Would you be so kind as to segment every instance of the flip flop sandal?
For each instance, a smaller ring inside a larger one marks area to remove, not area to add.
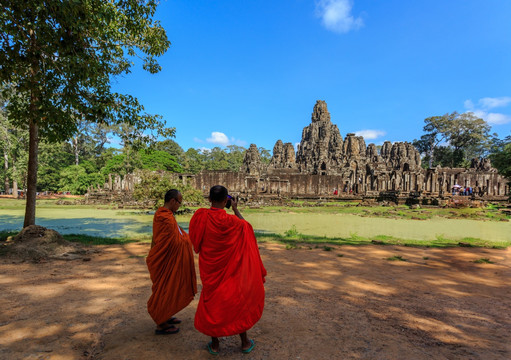
[[[178,333],[180,329],[172,325],[164,329],[155,329],[155,334],[158,335],[169,335]]]
[[[213,350],[211,346],[212,346],[212,342],[210,342],[207,344],[208,352],[213,355],[217,355],[220,353],[218,352]]]
[[[170,319],[166,321],[166,323],[171,325],[178,324],[179,324],[183,321],[181,320],[180,320],[174,317],[171,317]]]
[[[254,348],[255,347],[255,343],[254,340],[250,340],[251,344],[251,345],[248,349],[242,350],[242,353],[247,354],[251,352]]]

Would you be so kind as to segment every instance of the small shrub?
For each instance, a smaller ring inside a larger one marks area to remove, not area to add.
[[[295,237],[299,234],[295,225],[292,225],[291,229],[288,230],[284,232],[285,236],[288,237]]]
[[[337,254],[337,257],[342,257],[345,255],[343,254]]]
[[[425,257],[424,255],[423,260],[427,260],[430,258],[426,256]]]
[[[324,246],[323,249],[325,251],[330,251],[334,248],[328,246]]]

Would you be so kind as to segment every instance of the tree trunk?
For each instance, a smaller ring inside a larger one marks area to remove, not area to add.
[[[31,89],[29,111],[29,147],[27,175],[26,205],[24,223],[23,228],[31,225],[35,225],[35,215],[36,205],[37,185],[38,151],[39,137],[38,130],[38,125],[39,115],[38,106],[40,99],[40,94],[37,90],[38,81],[37,77],[39,73],[39,55],[36,51],[36,35],[32,28],[29,32],[31,39],[31,46],[29,52],[31,58]]]
[[[18,187],[17,176],[16,163],[16,159],[15,155],[13,155],[12,160],[13,164],[12,169],[12,184],[13,182],[12,190],[12,196],[17,199],[18,197]]]
[[[75,165],[79,165],[79,159],[78,142],[78,135],[75,135],[77,136],[73,138],[73,144],[75,159]]]
[[[7,149],[4,149],[4,163],[5,175],[4,184],[5,190],[5,194],[8,195],[9,191],[9,180],[8,171],[9,167],[8,158],[8,154]]]
[[[24,226],[35,225],[35,210],[36,206],[37,184],[38,153],[38,145],[39,141],[38,134],[38,124],[32,119],[29,126],[29,153],[27,177],[26,209],[25,211]]]

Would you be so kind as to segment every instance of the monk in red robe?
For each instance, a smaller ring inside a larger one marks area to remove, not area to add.
[[[152,283],[152,294],[148,301],[147,306],[149,313],[157,325],[155,333],[159,335],[175,334],[180,330],[175,325],[182,321],[172,316],[188,305],[192,300],[197,291],[193,251],[189,236],[176,222],[174,214],[179,208],[182,202],[182,195],[178,190],[172,189],[165,194],[165,204],[156,211],[153,221],[153,237],[150,251],[146,259]]]
[[[219,348],[219,337],[239,334],[242,342],[242,352],[246,353],[251,352],[255,345],[254,341],[248,338],[247,331],[261,318],[264,306],[265,291],[264,286],[266,271],[262,263],[253,229],[251,225],[243,219],[237,207],[237,201],[229,196],[226,187],[218,185],[211,188],[209,199],[211,203],[211,209],[202,208],[196,211],[190,222],[190,238],[193,244],[195,252],[199,254],[199,265],[202,289],[194,323],[197,330],[213,338],[208,344],[208,351],[212,354],[218,354]],[[227,214],[224,209],[228,203],[232,204],[234,215]]]

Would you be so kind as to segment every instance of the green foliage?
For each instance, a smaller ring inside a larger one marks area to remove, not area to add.
[[[204,203],[205,201],[201,191],[195,189],[189,185],[185,185],[180,181],[167,172],[158,172],[145,170],[138,173],[141,178],[141,182],[135,185],[134,194],[133,194],[136,199],[142,201],[151,201],[155,209],[163,205],[165,193],[171,189],[177,189],[182,193],[184,205],[199,205]]]
[[[460,114],[455,112],[441,116],[435,116],[425,119],[425,125],[423,129],[425,133],[419,140],[415,139],[413,143],[420,153],[424,154],[424,161],[428,167],[433,167],[439,165],[445,167],[452,167],[469,166],[471,158],[483,156],[487,151],[490,143],[490,126],[482,119],[477,117],[472,113],[466,113]],[[441,143],[448,144],[440,146]]]
[[[59,185],[60,179],[60,174],[63,169],[74,164],[74,157],[69,151],[69,144],[63,143],[50,143],[44,141],[40,143],[40,148],[38,172],[38,178],[37,191],[57,191],[61,190]]]
[[[5,36],[0,46],[2,70],[0,80],[13,84],[19,97],[11,97],[8,107],[10,115],[17,125],[25,124],[29,121],[35,121],[39,126],[40,136],[55,141],[65,141],[76,133],[80,121],[113,124],[124,122],[142,131],[153,129],[166,133],[165,124],[156,116],[144,113],[144,108],[134,97],[113,92],[110,86],[112,76],[128,74],[133,63],[132,56],[142,57],[144,69],[152,73],[158,72],[160,67],[154,58],[163,54],[170,45],[164,29],[152,18],[156,10],[157,2],[131,0],[112,2],[97,0],[69,1],[64,3],[58,0],[30,0],[21,2],[17,0],[4,0],[0,12],[0,30]]]
[[[81,195],[85,193],[90,186],[96,186],[104,184],[104,177],[97,173],[87,173],[86,168],[80,165],[72,165],[63,169],[60,173],[59,189],[63,191],[69,191],[73,194]]]
[[[494,139],[494,145],[492,148],[490,156],[489,156],[492,162],[492,166],[494,166],[499,172],[501,174],[511,180],[511,136],[507,136],[504,140]]]
[[[107,160],[104,167],[101,170],[102,174],[106,175],[111,174],[118,174],[123,176],[127,174],[128,173],[128,169],[126,167],[126,155],[122,154],[116,154],[118,155],[114,155]]]
[[[291,229],[288,230],[284,232],[284,235],[287,237],[297,237],[299,234],[297,230],[296,225],[292,225]]]
[[[182,172],[183,170],[181,166],[177,161],[175,157],[167,152],[163,151],[146,149],[141,149],[143,150],[139,150],[139,158],[142,165],[142,169],[153,170],[153,171],[160,170],[171,172]]]

